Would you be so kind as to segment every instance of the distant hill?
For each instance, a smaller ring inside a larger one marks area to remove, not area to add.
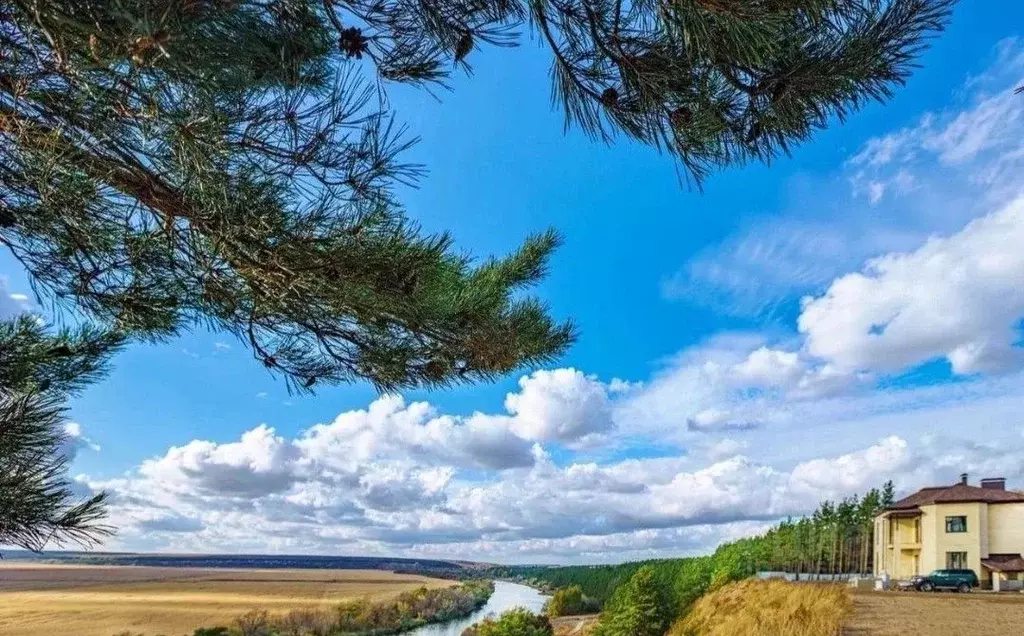
[[[117,553],[52,551],[39,554],[18,550],[6,550],[1,553],[5,561],[17,561],[28,560],[51,563],[169,567],[265,569],[369,569],[424,574],[436,576],[464,576],[473,572],[490,568],[492,564],[458,560],[441,560],[386,557],[301,555],[229,555]]]

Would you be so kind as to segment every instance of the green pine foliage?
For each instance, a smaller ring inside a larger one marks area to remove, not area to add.
[[[547,616],[543,614],[537,615],[524,608],[518,607],[502,613],[497,619],[487,618],[463,631],[462,636],[551,636],[553,632],[551,624]]]
[[[301,392],[322,384],[368,380],[381,390],[489,380],[519,368],[550,362],[575,339],[572,324],[553,320],[542,303],[523,293],[543,278],[559,239],[552,231],[530,237],[507,257],[480,261],[455,247],[450,235],[425,233],[406,216],[394,192],[415,183],[424,171],[403,157],[414,140],[386,109],[387,99],[361,70],[370,64],[380,80],[420,83],[442,80],[463,41],[504,43],[505,21],[518,5],[460,0],[431,3],[338,2],[315,0],[143,0],[128,2],[29,0],[0,3],[0,230],[0,242],[26,267],[41,297],[131,335],[162,339],[202,325],[236,335],[263,365]]]
[[[0,322],[0,545],[13,545],[38,552],[48,545],[74,544],[88,546],[111,533],[111,529],[102,523],[105,512],[105,498],[103,494],[83,499],[77,496],[67,478],[68,453],[64,447],[68,440],[64,430],[67,399],[104,373],[107,358],[123,344],[121,337],[90,327],[67,329],[52,333],[34,317],[27,315]]]
[[[234,334],[262,364],[300,391],[322,384],[368,380],[382,390],[486,380],[558,357],[575,339],[573,325],[555,320],[538,300],[522,294],[543,278],[558,239],[551,231],[529,238],[509,256],[480,262],[455,247],[448,234],[429,234],[407,219],[395,192],[418,181],[424,170],[404,157],[415,140],[396,119],[385,91],[390,84],[441,87],[455,70],[467,70],[476,47],[514,45],[524,25],[553,52],[553,93],[570,123],[603,140],[618,133],[673,153],[697,182],[710,170],[752,160],[769,160],[871,100],[885,100],[908,76],[927,39],[945,26],[954,0],[674,0],[659,3],[610,0],[442,0],[427,2],[364,0],[141,0],[110,2],[21,0],[0,2],[0,243],[25,266],[42,297],[127,333],[162,339],[202,325]]]
[[[536,30],[553,51],[554,95],[564,109],[566,124],[576,124],[595,137],[608,140],[617,132],[673,153],[698,183],[709,171],[751,160],[770,161],[837,119],[841,121],[870,100],[884,101],[908,76],[928,37],[945,26],[955,0],[682,0],[624,3],[618,0],[529,1],[528,6]]]
[[[654,569],[648,565],[637,570],[625,585],[620,586],[609,600],[593,632],[594,636],[661,636],[667,629],[672,616],[668,598],[664,588],[656,577]]]

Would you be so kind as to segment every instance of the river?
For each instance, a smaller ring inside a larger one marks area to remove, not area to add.
[[[536,613],[540,612],[548,597],[535,589],[524,585],[500,581],[495,581],[495,590],[485,605],[466,618],[442,623],[427,625],[405,633],[410,636],[459,636],[464,629],[482,620],[488,616],[495,616],[514,607],[523,607]]]

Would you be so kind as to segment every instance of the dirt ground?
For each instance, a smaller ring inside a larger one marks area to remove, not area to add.
[[[592,615],[570,616],[556,618],[551,621],[555,636],[587,636],[596,624],[598,617],[597,613]]]
[[[857,591],[852,593],[854,608],[853,616],[844,629],[844,636],[920,636],[974,634],[1003,634],[1018,633],[1024,623],[1024,594],[975,592],[964,594],[944,592],[925,593],[921,592],[881,592]]]
[[[331,605],[344,598],[387,596],[422,586],[447,586],[453,582],[374,570],[244,570],[165,568],[121,566],[66,566],[11,564],[0,565],[0,634],[7,636],[52,636],[56,634],[73,634],[77,636],[108,636],[126,631],[148,635],[165,634],[172,636],[191,633],[196,627],[230,623],[236,617],[254,608],[283,613],[292,609]]]

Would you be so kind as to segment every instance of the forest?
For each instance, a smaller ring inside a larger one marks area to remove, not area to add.
[[[707,590],[731,581],[742,579],[761,571],[780,571],[798,573],[833,574],[871,572],[873,568],[873,519],[880,511],[894,502],[894,488],[891,481],[879,488],[873,488],[861,496],[852,496],[837,502],[825,501],[810,515],[797,519],[784,520],[760,535],[723,544],[708,556],[643,561],[612,565],[555,567],[543,566],[498,566],[489,571],[491,576],[521,581],[547,589],[555,589],[578,586],[586,597],[603,605],[642,568],[649,568],[659,587],[668,591],[667,602],[680,614]]]

